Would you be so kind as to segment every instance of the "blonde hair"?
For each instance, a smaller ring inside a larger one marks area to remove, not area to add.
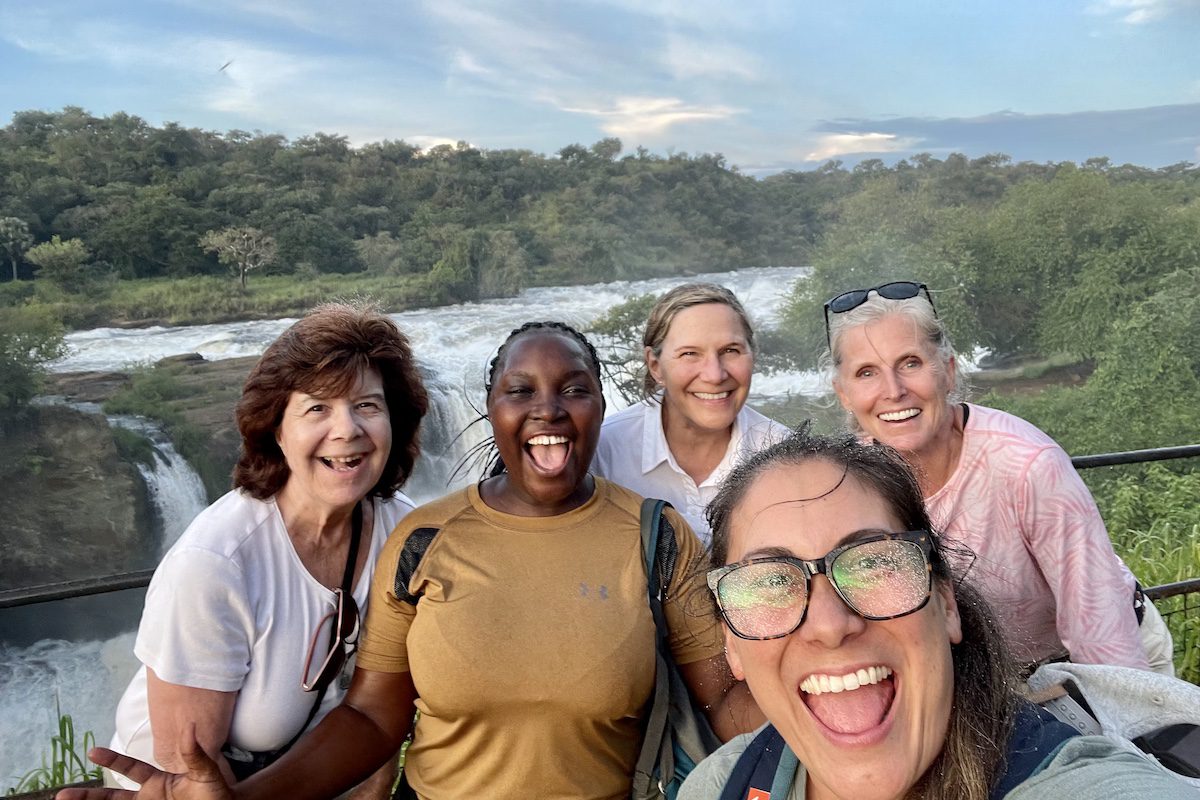
[[[754,333],[746,311],[734,293],[725,287],[712,283],[696,282],[681,285],[670,290],[657,301],[649,314],[642,339],[643,347],[650,349],[656,357],[661,357],[662,346],[676,316],[684,310],[698,305],[717,304],[728,306],[739,318],[748,344],[753,351],[754,345]],[[655,393],[658,385],[647,369],[643,369],[643,393],[647,398]]]

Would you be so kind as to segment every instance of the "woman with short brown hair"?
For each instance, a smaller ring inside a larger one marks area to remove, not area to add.
[[[340,678],[368,597],[369,578],[388,534],[414,506],[398,489],[410,475],[419,450],[417,432],[429,402],[407,339],[390,319],[369,307],[329,303],[316,308],[272,342],[248,376],[236,413],[243,448],[234,472],[234,489],[200,513],[160,563],[149,588],[134,652],[143,664],[119,703],[113,747],[171,770],[185,769],[179,750],[195,737],[229,777],[243,778],[270,762],[341,700],[347,686]],[[358,797],[387,797],[393,765]]]

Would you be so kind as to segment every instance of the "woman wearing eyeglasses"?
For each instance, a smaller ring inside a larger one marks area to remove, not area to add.
[[[1050,437],[1024,420],[1001,411],[963,402],[963,390],[952,346],[925,284],[902,281],[836,295],[825,307],[833,386],[855,433],[900,450],[915,469],[931,515],[947,535],[967,545],[978,556],[970,574],[1000,618],[1002,628],[1018,660],[1028,665],[1068,656],[1072,661],[1149,668],[1148,652],[1157,670],[1172,672],[1172,646],[1164,623],[1149,603],[1139,632],[1140,611],[1135,611],[1136,580],[1116,555],[1093,499],[1062,450]]]
[[[419,452],[417,430],[428,400],[406,338],[387,317],[365,308],[331,303],[317,308],[271,343],[248,377],[235,413],[243,444],[231,491],[201,513],[164,557],[149,587],[134,650],[142,665],[118,705],[113,749],[178,773],[187,770],[183,752],[195,741],[215,758],[226,779],[242,778],[267,763],[339,703],[345,693],[340,670],[357,635],[359,608],[366,608],[371,574],[388,534],[414,506],[398,489],[409,475]],[[363,798],[387,798],[394,773],[393,763],[355,796]]]
[[[623,485],[644,496],[666,499],[681,513],[705,545],[710,537],[704,509],[738,458],[784,436],[790,431],[746,405],[755,361],[753,328],[741,303],[729,289],[712,283],[689,283],[670,290],[658,300],[649,315],[643,337],[645,363],[644,388],[646,399],[605,419],[593,466],[595,473]]]
[[[714,537],[709,585],[724,621],[727,657],[735,675],[744,679],[771,724],[760,733],[736,737],[699,765],[681,788],[678,800],[999,800],[1110,800],[1117,797],[1183,800],[1199,793],[1171,773],[1103,736],[1082,736],[1015,694],[1015,670],[989,609],[968,583],[953,575],[941,537],[932,530],[918,486],[904,461],[890,448],[868,446],[852,438],[824,439],[802,431],[735,468],[709,509]],[[1181,688],[1171,698],[1196,706],[1194,687],[1168,679],[1146,675]]]

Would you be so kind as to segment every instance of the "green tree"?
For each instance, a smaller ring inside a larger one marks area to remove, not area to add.
[[[514,296],[527,285],[529,277],[529,256],[512,230],[498,230],[489,234],[481,246],[480,271],[480,292],[482,297],[509,297]]]
[[[91,257],[91,253],[80,239],[63,240],[55,234],[50,241],[31,247],[26,254],[26,259],[40,268],[36,276],[47,280],[68,292],[77,292],[85,288],[88,279],[84,269]]]
[[[651,293],[629,296],[625,301],[612,307],[589,327],[588,331],[600,346],[601,364],[607,376],[607,385],[614,387],[628,405],[643,398],[644,351],[642,341],[647,319],[658,297]]]
[[[480,234],[465,231],[457,226],[447,226],[440,234],[444,238],[440,257],[428,275],[428,282],[431,293],[443,302],[458,302],[479,300],[479,266]]]
[[[0,309],[0,432],[9,426],[21,413],[38,391],[40,378],[45,364],[64,355],[63,329],[60,321],[44,308],[6,307]]]
[[[21,256],[33,243],[34,239],[29,230],[28,224],[23,219],[12,217],[0,218],[0,247],[4,252],[11,264],[13,282],[18,280],[18,266]]]
[[[275,239],[258,228],[250,227],[232,227],[216,231],[210,230],[201,237],[199,244],[204,251],[216,253],[219,261],[228,266],[239,276],[242,289],[246,289],[246,277],[248,272],[262,267],[274,261],[277,251]]]

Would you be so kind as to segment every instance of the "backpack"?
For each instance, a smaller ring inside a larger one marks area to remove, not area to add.
[[[633,778],[632,800],[674,800],[681,784],[697,763],[717,749],[722,744],[712,730],[705,716],[695,705],[671,654],[668,636],[669,632],[662,606],[663,595],[672,578],[678,554],[678,544],[673,527],[662,513],[667,501],[646,498],[641,506],[641,537],[647,577],[648,599],[656,627],[656,656],[655,687],[642,745]]]
[[[696,764],[719,747],[721,742],[711,729],[704,714],[695,706],[671,655],[666,621],[662,606],[663,594],[672,579],[678,554],[678,544],[673,527],[662,513],[667,501],[647,499],[642,503],[640,520],[642,551],[646,567],[648,600],[656,628],[656,663],[654,692],[646,722],[643,742],[633,777],[631,800],[674,800],[679,787]],[[414,606],[420,597],[409,592],[411,579],[439,528],[418,528],[410,533],[399,556],[394,585],[395,597]]]
[[[1125,749],[1157,763],[1191,786],[1200,788],[1200,686],[1163,674],[1124,667],[1063,662],[1042,665],[1027,680],[1034,697],[1060,719],[1086,735],[1104,735]]]
[[[720,796],[720,800],[769,800],[773,798],[787,798],[798,767],[797,758],[773,726],[767,725],[753,738],[735,764]],[[1001,800],[1014,788],[1036,773],[1048,757],[1067,739],[1081,735],[1076,730],[1060,721],[1048,711],[1031,703],[1024,703],[1019,710],[1009,742],[1005,771],[989,796],[990,800]]]

